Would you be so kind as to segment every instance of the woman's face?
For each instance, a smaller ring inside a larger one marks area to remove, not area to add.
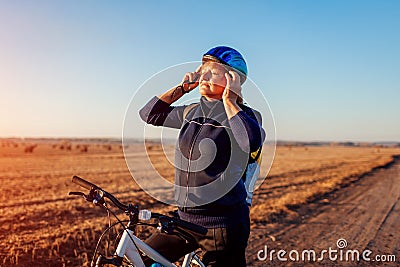
[[[217,99],[221,99],[223,93],[225,89],[226,83],[225,73],[228,72],[222,64],[215,62],[209,61],[202,64],[199,81],[199,91],[201,95],[207,98]]]

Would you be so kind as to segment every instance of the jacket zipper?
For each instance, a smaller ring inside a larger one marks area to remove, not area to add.
[[[202,124],[199,128],[195,135],[192,138],[190,145],[189,156],[187,169],[186,186],[186,193],[183,210],[186,211],[186,205],[188,200],[189,186],[189,173],[193,151],[194,146],[195,142],[203,127],[204,126],[205,118],[203,118]]]

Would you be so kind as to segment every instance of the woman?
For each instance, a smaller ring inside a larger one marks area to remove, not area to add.
[[[195,242],[187,243],[178,237],[155,232],[146,242],[171,261],[175,261],[187,253],[200,246],[205,253],[202,261],[210,266],[246,266],[245,252],[250,230],[249,208],[246,202],[246,192],[242,179],[250,154],[261,147],[264,139],[264,132],[262,128],[260,114],[242,103],[241,86],[247,77],[247,68],[245,60],[239,52],[232,48],[224,46],[220,46],[211,49],[203,55],[202,64],[197,70],[186,74],[181,84],[150,100],[140,111],[141,118],[148,123],[158,126],[171,127],[180,129],[175,158],[176,176],[176,200],[179,206],[178,214],[181,219],[206,227],[209,231],[205,237],[194,234]],[[199,103],[186,106],[170,106],[177,100],[198,86],[201,97]]]

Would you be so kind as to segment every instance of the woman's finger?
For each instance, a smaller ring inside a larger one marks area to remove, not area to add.
[[[228,85],[228,77],[227,80],[227,87],[229,87],[231,91],[235,93],[235,94],[240,96],[241,94],[240,76],[235,72],[233,71],[229,71],[229,74],[226,74],[226,76],[230,76],[229,83]]]
[[[236,84],[236,83],[240,84],[240,77],[238,73],[234,71],[229,71],[229,75],[230,74],[232,78],[232,82]]]
[[[182,81],[182,83],[184,83],[188,82],[190,78],[189,73],[186,73],[183,78]]]
[[[231,76],[227,73],[225,73],[226,83],[226,88],[230,88],[231,86],[232,80]]]
[[[199,74],[200,74],[202,66],[203,65],[199,65],[196,69],[195,72]]]

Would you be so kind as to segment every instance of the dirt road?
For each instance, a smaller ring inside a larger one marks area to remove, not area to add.
[[[376,169],[354,181],[342,188],[319,198],[313,202],[296,208],[296,212],[302,215],[301,221],[293,222],[283,222],[279,224],[272,224],[264,228],[253,227],[247,253],[249,266],[333,266],[400,266],[400,159],[398,156],[393,163],[381,168]],[[315,250],[317,262],[312,262],[313,254],[308,252],[303,253],[305,260],[301,261],[303,250]],[[279,261],[276,253],[280,250],[284,250],[287,253],[280,256],[288,261]],[[299,261],[295,260],[298,255],[290,250],[298,250]],[[360,261],[356,262],[357,254],[356,249],[359,253]],[[276,250],[272,255],[273,261],[270,260],[271,250]],[[371,261],[362,260],[363,251],[366,259]],[[317,260],[323,255],[323,261]],[[320,253],[324,250],[328,250],[324,254]],[[336,261],[330,261],[336,257]],[[331,247],[331,254],[328,253]],[[382,262],[385,258],[387,262]]]

